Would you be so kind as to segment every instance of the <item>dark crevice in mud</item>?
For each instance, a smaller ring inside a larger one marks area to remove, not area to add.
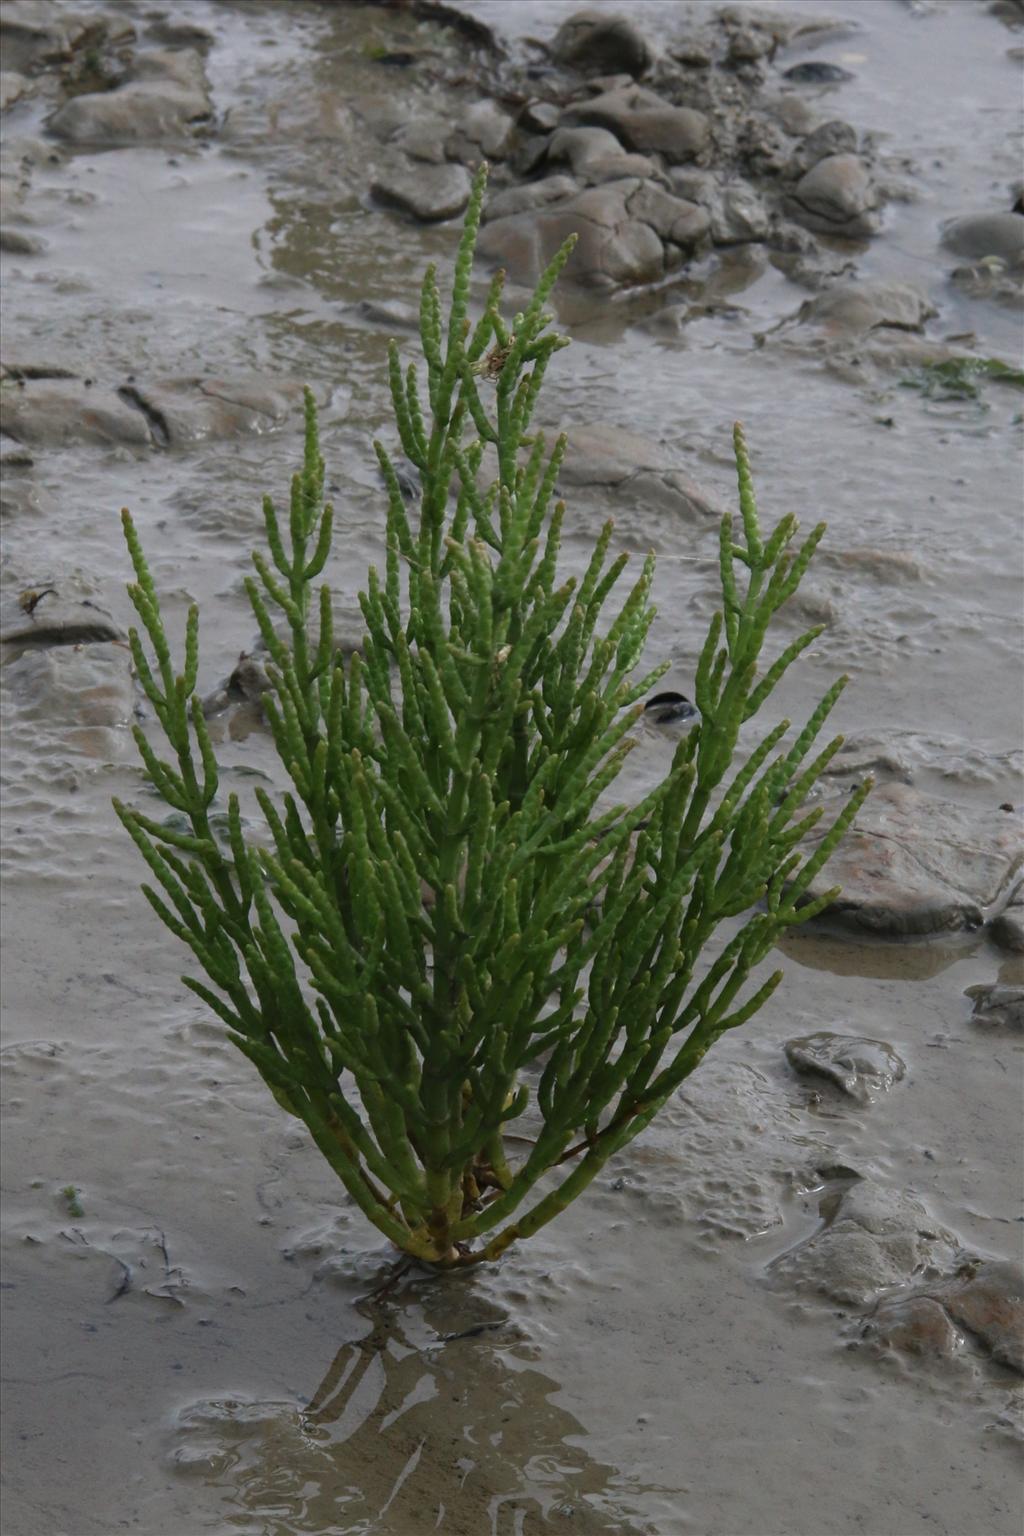
[[[18,382],[30,380],[75,379],[80,376],[72,370],[53,365],[39,364],[11,365],[3,364],[3,377]]]
[[[147,400],[138,389],[130,385],[124,385],[117,390],[117,395],[128,404],[138,409],[145,417],[150,429],[155,446],[162,448],[170,447],[171,434],[164,414]]]

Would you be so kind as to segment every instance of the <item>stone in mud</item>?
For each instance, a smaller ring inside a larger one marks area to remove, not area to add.
[[[17,700],[20,719],[33,721],[33,731],[52,735],[55,731],[66,746],[98,760],[117,758],[127,753],[131,745],[127,731],[133,720],[136,700],[130,655],[126,645],[106,643],[65,644],[25,650],[4,665],[5,684]]]
[[[565,112],[561,120],[564,125],[598,126],[608,129],[629,149],[643,153],[660,153],[670,163],[681,163],[696,158],[707,145],[709,134],[708,120],[703,113],[690,108],[669,106],[654,92],[640,86],[632,85],[605,92],[591,99],[574,105]]]
[[[737,149],[743,165],[744,173],[754,178],[775,178],[781,176],[786,169],[790,146],[789,140],[776,123],[765,117],[759,115],[740,120],[737,138]]]
[[[254,725],[264,723],[260,706],[262,696],[274,687],[266,670],[269,654],[264,638],[257,635],[251,651],[241,653],[233,670],[220,686],[203,699],[203,712],[208,718],[228,713],[228,733],[234,737],[245,735]],[[340,599],[336,595],[332,615],[335,657],[346,658],[360,650],[365,640],[365,624],[357,601]],[[319,642],[319,614],[310,617],[308,629],[311,647]],[[288,625],[282,625],[277,632],[280,639],[288,647],[293,641]]]
[[[557,127],[548,141],[547,158],[550,163],[567,162],[574,172],[588,160],[600,155],[622,154],[622,144],[609,130],[597,127],[563,127]]]
[[[533,283],[570,234],[578,234],[578,242],[566,268],[567,278],[583,286],[637,285],[657,280],[679,263],[685,251],[691,251],[706,232],[709,222],[706,211],[671,196],[650,182],[629,177],[588,189],[549,208],[490,219],[482,232],[479,245],[481,255],[504,266],[514,282]]]
[[[639,435],[607,423],[569,427],[567,451],[559,475],[560,486],[614,490],[617,496],[677,513],[687,521],[717,523],[725,510],[724,505],[715,495],[704,490],[692,478],[673,466],[665,450]]]
[[[547,148],[547,160],[551,163],[568,162],[575,177],[589,186],[624,177],[648,178],[657,174],[657,167],[648,157],[624,152],[617,138],[606,129],[593,127],[583,128],[560,128],[552,135]]]
[[[57,510],[56,502],[49,492],[37,484],[30,474],[10,466],[12,460],[6,455],[0,463],[0,518],[7,520],[30,516],[54,516]]]
[[[4,226],[0,228],[0,249],[10,255],[39,255],[46,251],[46,242],[40,237],[21,229]]]
[[[1019,263],[1024,256],[1024,215],[1013,211],[968,216],[955,220],[945,226],[942,235],[942,245],[956,254],[975,260],[995,256],[1008,263]]]
[[[7,0],[0,10],[0,42],[2,46],[5,69],[18,72],[33,71],[69,58],[74,51],[87,43],[100,40],[105,32],[105,18],[81,15],[53,4],[51,0]]]
[[[577,183],[568,175],[558,174],[521,186],[508,188],[488,196],[485,206],[483,220],[485,224],[493,220],[508,218],[512,216],[563,202],[574,196],[580,189]]]
[[[221,440],[251,433],[263,433],[290,419],[296,419],[302,407],[302,386],[290,380],[276,378],[271,385],[259,378],[225,380],[182,377],[124,386],[118,393],[135,407],[149,426],[152,442],[158,447],[178,447],[208,440]]]
[[[0,643],[8,653],[25,650],[125,640],[124,632],[107,611],[89,598],[76,593],[74,580],[60,583],[63,592],[42,584],[5,602],[0,613]]]
[[[972,1020],[977,1024],[988,1027],[1003,1027],[1024,1031],[1024,987],[995,984],[976,984],[966,989],[965,995],[972,1000]]]
[[[884,731],[863,731],[846,735],[843,746],[823,771],[825,776],[861,776],[868,773],[913,784],[919,775],[938,776],[962,786],[1003,788],[1012,778],[1020,778],[1022,753],[1016,752],[993,755],[959,738],[935,736],[914,732]],[[877,579],[900,584],[899,572],[901,557],[895,552],[878,552],[879,560],[887,559],[890,553],[894,563],[891,575],[880,564]],[[843,568],[842,551],[820,557]],[[908,580],[916,579],[912,566],[908,570]],[[870,575],[875,576],[873,565],[863,567]],[[1000,809],[1004,819],[1007,814],[1005,803]]]
[[[965,359],[964,355],[943,342],[905,332],[895,327],[880,327],[850,349],[839,348],[826,354],[825,366],[839,377],[863,386],[880,373],[908,375],[920,370]]]
[[[832,1195],[823,1206],[824,1225],[814,1236],[774,1261],[771,1267],[773,1279],[793,1285],[798,1290],[815,1292],[843,1305],[864,1306],[885,1288],[907,1284],[929,1264],[948,1269],[957,1244],[954,1235],[935,1225],[920,1201],[901,1192],[880,1189],[858,1181],[837,1199]]]
[[[709,233],[710,217],[707,210],[685,199],[675,197],[652,181],[646,180],[628,196],[626,206],[630,217],[649,225],[669,245],[685,250],[691,250]]]
[[[215,43],[215,35],[206,28],[187,20],[172,20],[162,17],[150,22],[146,30],[146,39],[171,48],[192,48],[204,53],[208,52]]]
[[[212,105],[201,57],[194,50],[158,50],[140,55],[133,61],[125,83],[112,91],[76,95],[49,118],[48,129],[58,137],[76,144],[118,145],[187,138],[209,123],[212,116]]]
[[[691,200],[707,210],[710,218],[710,232],[713,243],[719,246],[741,245],[764,240],[770,232],[771,220],[760,195],[746,183],[739,181],[722,186],[712,172],[689,167],[675,167],[669,172],[672,189],[679,197]]]
[[[271,386],[259,379],[216,380],[182,378],[126,385],[115,391],[79,380],[27,379],[17,389],[0,391],[0,426],[19,442],[41,446],[59,446],[74,442],[137,447],[166,447],[269,430],[301,408],[302,387],[287,380],[275,380]]]
[[[366,298],[359,301],[353,308],[360,317],[373,324],[387,329],[392,333],[403,332],[418,333],[420,321],[418,308],[401,300],[374,300]]]
[[[833,63],[819,60],[810,60],[794,65],[784,71],[784,78],[796,84],[816,85],[837,84],[853,79],[854,75],[849,71]]]
[[[669,50],[670,57],[681,64],[687,69],[700,70],[710,69],[713,62],[713,51],[707,40],[698,33],[672,44]]]
[[[447,156],[447,144],[452,132],[450,120],[436,114],[425,114],[408,118],[388,140],[389,146],[400,151],[411,159],[440,165],[445,163]]]
[[[588,9],[573,14],[560,26],[551,46],[551,54],[556,62],[587,72],[601,73],[622,72],[635,78],[644,74],[653,61],[653,52],[648,42],[628,17],[601,9]]]
[[[807,101],[791,92],[784,92],[778,95],[762,94],[759,99],[761,108],[792,138],[801,139],[808,137],[816,128],[819,121],[818,116]],[[802,166],[799,174],[810,167]]]
[[[446,146],[447,153],[451,158],[476,165],[483,159],[489,161],[502,161],[511,153],[516,138],[514,120],[493,100],[485,99],[474,102],[464,110],[454,133],[449,136]]]
[[[906,1066],[890,1044],[883,1041],[822,1031],[806,1037],[798,1037],[785,1042],[786,1059],[797,1072],[826,1078],[848,1097],[863,1106],[868,1106],[905,1076]]]
[[[805,899],[811,901],[838,884],[842,893],[828,910],[828,918],[856,930],[894,937],[935,935],[978,928],[1015,881],[1024,862],[1024,838],[1019,827],[997,810],[969,808],[922,793],[908,784],[892,783],[877,785],[829,862],[808,888]],[[819,826],[810,834],[809,843],[815,845],[825,830]]]
[[[824,34],[833,33],[842,24],[827,16],[808,13],[803,5],[794,9],[757,8],[751,5],[729,5],[717,13],[719,22],[729,29],[750,25],[755,25],[773,38],[778,46],[787,46],[799,39],[806,39],[814,36],[816,40],[812,46],[818,46]]]
[[[1024,953],[1024,903],[1018,899],[1010,904],[992,923],[990,932],[993,940],[999,948],[1011,953]]]
[[[75,442],[143,448],[151,445],[150,428],[141,412],[111,389],[96,385],[90,386],[79,380],[26,380],[15,389],[0,390],[0,428],[18,441],[35,446],[63,446]]]
[[[861,1337],[880,1352],[889,1349],[917,1357],[949,1360],[958,1356],[963,1350],[965,1338],[941,1304],[930,1296],[898,1294],[880,1301],[861,1331]]]
[[[679,247],[667,245],[646,219],[641,197],[635,215],[631,201],[648,184],[630,177],[589,188],[551,208],[491,219],[481,232],[481,257],[504,266],[514,283],[533,283],[569,235],[580,237],[566,269],[568,278],[584,287],[608,287],[655,282],[682,259]],[[686,207],[677,200],[676,231],[680,238],[686,237]],[[692,208],[689,229],[697,230],[703,210]]]
[[[787,202],[787,210],[795,220],[815,232],[835,234],[847,238],[866,238],[876,233],[879,227],[877,212],[877,194],[867,167],[858,155],[845,153],[826,156],[800,179]]]
[[[755,63],[774,54],[778,43],[772,34],[756,24],[741,26],[731,34],[728,45],[727,54],[728,63],[734,67],[739,67]]]
[[[957,267],[949,275],[950,283],[967,297],[1016,309],[1024,308],[1024,263],[1018,262],[1012,269],[999,257],[985,257],[976,263]]]
[[[407,166],[396,164],[381,171],[371,184],[371,194],[381,202],[409,214],[423,222],[437,222],[454,217],[463,212],[468,202],[471,188],[471,176],[464,166],[457,164]]]
[[[529,132],[544,135],[550,134],[557,126],[561,114],[559,109],[554,103],[541,100],[531,100],[525,104],[520,113],[519,120],[520,126]]]
[[[31,93],[33,89],[33,82],[24,75],[12,70],[5,69],[0,72],[0,112],[4,111]]]
[[[980,1341],[994,1360],[1024,1376],[1024,1270],[1015,1263],[971,1259],[962,1264],[956,1275],[942,1286],[929,1288],[929,1293],[939,1300],[951,1317]]]
[[[821,123],[806,135],[794,151],[785,172],[797,181],[830,155],[857,155],[857,132],[839,117],[827,123]]]
[[[726,246],[756,242],[766,239],[770,229],[770,219],[764,204],[754,189],[741,182],[721,189],[710,207],[711,237],[715,245]]]
[[[506,163],[510,174],[516,178],[528,178],[535,172],[539,172],[546,155],[548,134],[527,133],[520,131],[516,137],[514,145]]]
[[[1008,1261],[989,1261],[968,1257],[961,1260],[955,1272],[947,1278],[917,1286],[910,1292],[881,1300],[863,1329],[862,1337],[882,1347],[890,1347],[912,1355],[951,1358],[961,1353],[967,1337],[994,1361],[1024,1376],[1024,1269]]]
[[[820,324],[829,335],[858,336],[882,327],[918,332],[936,311],[920,291],[910,284],[891,282],[870,281],[841,283],[827,290],[802,305],[797,317],[800,322]]]
[[[771,218],[763,202],[754,189],[742,184],[722,188],[721,198],[711,211],[711,238],[715,245],[721,247],[746,246],[768,240],[771,230]]]
[[[899,586],[924,580],[925,572],[919,560],[906,551],[878,549],[867,547],[841,550],[827,549],[819,558],[821,564],[862,577],[867,577],[873,582],[885,585]]]

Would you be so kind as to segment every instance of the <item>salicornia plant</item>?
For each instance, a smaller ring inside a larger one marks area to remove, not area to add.
[[[190,946],[207,979],[185,981],[215,1012],[286,1110],[298,1117],[365,1215],[404,1252],[442,1268],[491,1260],[559,1213],[648,1122],[724,1031],[746,1022],[778,985],[779,971],[745,996],[744,983],[784,930],[822,910],[837,892],[809,902],[804,894],[856,813],[867,787],[856,792],[809,857],[798,846],[821,810],[800,811],[838,739],[807,761],[844,680],[833,685],[793,744],[776,754],[789,722],[778,723],[729,779],[740,730],[819,631],[805,633],[761,672],[758,662],[772,616],[797,588],[824,528],[795,545],[796,519],[787,515],[767,538],[759,527],[743,434],[736,428],[741,524],[725,517],[721,532],[721,599],[696,671],[699,722],[678,745],[669,775],[637,805],[607,805],[646,695],[665,667],[636,676],[651,624],[652,556],[610,623],[601,616],[626,564],[605,525],[580,581],[558,576],[562,503],[552,504],[566,439],[551,450],[529,429],[548,362],[567,339],[551,334],[544,306],[572,245],[562,248],[510,329],[500,316],[500,273],[474,326],[468,318],[470,278],[485,181],[481,171],[469,206],[446,324],[433,268],[422,283],[420,315],[425,377],[390,348],[390,384],[401,444],[422,485],[418,517],[409,516],[389,452],[375,445],[387,490],[385,571],[371,569],[361,602],[366,634],[346,663],[333,644],[330,589],[313,590],[332,546],[313,398],[306,394],[304,469],[294,478],[287,521],[265,500],[266,553],[256,553],[247,591],[270,658],[266,715],[292,789],[279,801],[257,790],[272,846],[246,841],[237,796],[229,795],[223,842],[210,824],[220,774],[197,692],[198,612],[189,612],[183,671],[173,667],[153,582],[128,513],[123,520],[137,579],[130,592],[152,650],[132,631],[133,661],[174,757],[168,762],[135,730],[148,779],[176,814],[164,822],[116,804],[155,879],[144,893],[168,927]],[[532,1102],[528,1152],[510,1162],[504,1133]],[[707,945],[721,922],[746,917],[712,960]],[[496,453],[497,480],[480,485],[487,448]]]

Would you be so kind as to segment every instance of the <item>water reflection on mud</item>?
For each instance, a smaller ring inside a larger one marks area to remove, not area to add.
[[[466,1298],[462,1286],[442,1283],[395,1304],[364,1302],[356,1307],[370,1326],[362,1338],[341,1345],[307,1405],[229,1397],[192,1402],[177,1414],[172,1459],[178,1470],[224,1492],[224,1530],[263,1536],[348,1532],[401,1533],[406,1536],[435,1531],[479,1536],[530,1536],[531,1532],[610,1533],[640,1532],[614,1509],[614,1469],[591,1459],[578,1442],[584,1426],[552,1400],[559,1384],[532,1366],[507,1314],[479,1297]]]

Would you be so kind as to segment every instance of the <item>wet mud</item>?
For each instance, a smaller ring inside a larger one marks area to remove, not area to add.
[[[1021,13],[1011,4],[835,0],[816,9],[833,25],[797,36],[807,9],[633,4],[627,54],[643,88],[670,93],[679,70],[707,76],[697,106],[758,204],[713,201],[714,156],[676,167],[671,195],[708,210],[706,233],[653,279],[571,286],[559,304],[575,345],[551,365],[544,427],[569,430],[565,564],[576,571],[609,511],[622,548],[659,554],[651,660],[672,662],[661,687],[688,698],[715,591],[717,515],[734,500],[729,426],[745,421],[763,513],[829,521],[829,535],[779,639],[819,622],[825,629],[772,708],[802,719],[840,671],[852,678],[837,714],[848,743],[821,795],[838,799],[868,770],[884,790],[844,873],[851,904],[785,943],[785,982],[753,1024],[720,1044],[662,1114],[567,1214],[493,1269],[447,1279],[406,1272],[348,1202],[306,1138],[178,980],[187,960],[138,896],[140,868],[109,799],[147,800],[129,729],[146,718],[123,637],[130,619],[118,508],[131,506],[176,637],[192,600],[203,609],[201,685],[226,772],[257,832],[252,787],[281,779],[259,711],[255,628],[242,586],[265,492],[283,498],[300,446],[297,391],[314,387],[340,535],[331,570],[342,637],[358,635],[358,592],[383,548],[382,496],[370,440],[391,432],[384,365],[389,334],[411,351],[407,310],[426,261],[452,259],[459,222],[379,192],[408,160],[407,123],[435,124],[417,143],[457,202],[461,167],[503,145],[502,112],[539,155],[557,128],[580,37],[549,52],[574,6],[547,0],[472,0],[467,31],[415,7],[187,0],[166,5],[11,2],[4,18],[4,228],[2,669],[4,846],[3,1249],[6,1536],[286,1536],[581,1533],[656,1536],[1009,1536],[1020,1528],[1019,1100],[1021,1080],[1020,388],[988,363],[1020,368],[1021,323],[1013,243],[1016,190]],[[817,124],[846,123],[876,194],[842,238],[810,227],[788,252],[770,235],[794,221],[790,182],[772,182],[768,141],[737,136],[741,112],[761,123],[772,101],[786,156],[802,153]],[[666,771],[684,716],[650,710],[624,784],[636,795]],[[544,181],[543,163],[497,158],[496,196]],[[575,139],[544,173],[581,182],[605,174]],[[623,145],[633,176],[670,175],[656,148]]]

